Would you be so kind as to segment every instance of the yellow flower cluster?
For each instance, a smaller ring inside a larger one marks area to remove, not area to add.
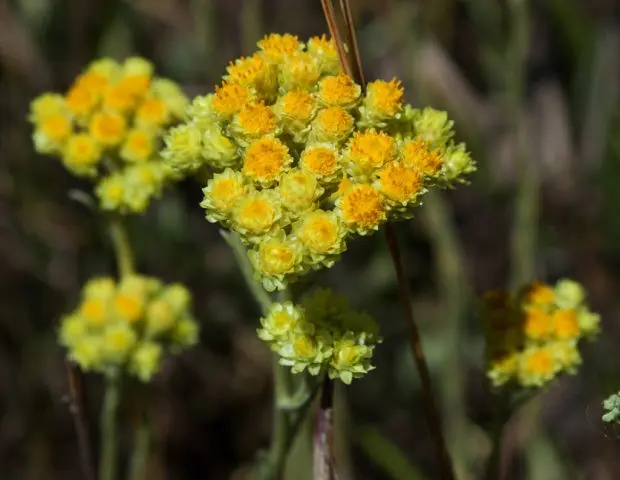
[[[159,369],[166,352],[176,353],[193,345],[198,341],[198,326],[190,311],[191,296],[187,289],[179,284],[165,286],[157,279],[133,275],[123,278],[117,285],[112,278],[98,278],[90,280],[83,289],[81,302],[75,311],[63,318],[59,333],[61,344],[67,348],[69,357],[78,363],[82,369],[100,372],[109,375],[128,373],[147,383]]]
[[[376,321],[367,314],[352,310],[347,301],[327,289],[318,289],[303,299],[301,305],[296,305],[290,302],[274,303],[265,317],[261,318],[261,328],[257,330],[259,337],[268,343],[274,352],[280,356],[280,364],[292,367],[293,374],[306,370],[314,376],[326,372],[332,380],[337,378],[349,385],[353,378],[359,378],[374,368],[370,363],[375,345],[382,340],[378,336],[378,327]]]
[[[487,374],[494,386],[499,387],[508,384],[516,384],[523,388],[542,387],[562,372],[573,373],[581,362],[578,343],[581,338],[593,338],[599,331],[600,316],[590,311],[585,303],[585,292],[577,282],[565,279],[560,281],[553,287],[537,282],[525,286],[515,298],[503,291],[488,292],[484,297],[481,313],[487,347]]]
[[[35,126],[33,137],[36,150],[41,153],[59,157],[67,169],[77,175],[101,179],[96,191],[103,209],[136,212],[145,211],[151,197],[158,195],[166,182],[175,178],[176,174],[163,163],[159,155],[164,131],[183,117],[188,101],[178,86],[168,79],[154,77],[152,64],[145,59],[133,57],[120,64],[111,59],[102,59],[94,62],[78,77],[65,95],[46,93],[32,101],[29,119]]]
[[[257,53],[231,63],[221,85],[211,94],[196,98],[188,110],[189,121],[169,131],[163,155],[171,166],[183,171],[194,170],[207,165],[216,171],[203,191],[207,219],[236,231],[250,248],[250,258],[266,290],[282,289],[288,281],[309,270],[331,266],[344,250],[348,239],[373,233],[386,221],[409,217],[429,188],[450,186],[476,168],[464,146],[452,143],[453,130],[446,114],[429,108],[419,110],[403,104],[404,92],[400,82],[379,80],[369,83],[366,92],[339,69],[337,53],[333,42],[323,37],[314,37],[304,44],[296,36],[272,34],[260,41]]]

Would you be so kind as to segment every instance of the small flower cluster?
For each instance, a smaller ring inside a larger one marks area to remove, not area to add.
[[[542,387],[562,372],[574,373],[581,360],[577,342],[583,338],[593,338],[599,331],[600,316],[589,310],[585,302],[585,293],[581,285],[571,280],[563,279],[553,287],[537,282],[525,286],[515,298],[503,291],[488,292],[484,297],[481,313],[487,347],[487,375],[495,387],[513,383],[523,388]]]
[[[331,379],[337,378],[349,385],[353,378],[359,378],[374,368],[370,363],[375,345],[382,340],[378,336],[378,326],[375,320],[367,314],[352,310],[345,299],[335,295],[330,289],[317,289],[311,294],[303,298],[301,305],[296,305],[290,302],[274,303],[265,317],[261,318],[262,328],[258,329],[258,336],[270,345],[271,349],[278,354],[282,365],[291,366],[294,373],[299,373],[306,370],[313,375],[317,375],[321,372],[327,372]]]
[[[96,190],[103,209],[137,213],[145,211],[151,198],[159,194],[166,182],[173,180],[177,174],[168,168],[159,156],[164,130],[183,117],[188,101],[178,86],[168,79],[153,77],[153,65],[145,59],[133,57],[120,64],[111,59],[103,59],[93,62],[76,80],[65,95],[50,93],[44,93],[32,102],[29,119],[35,126],[33,137],[35,149],[40,153],[59,157],[67,169],[75,175],[95,178],[100,181]]]
[[[165,286],[157,279],[134,275],[123,278],[117,285],[112,278],[98,278],[90,280],[83,289],[81,302],[77,309],[62,320],[59,336],[61,344],[67,348],[69,357],[78,363],[82,369],[115,375],[121,372],[131,374],[147,383],[159,369],[165,352],[176,353],[195,344],[198,339],[198,326],[190,312],[191,297],[186,288],[180,285]]]
[[[294,36],[271,34],[259,42],[259,50],[251,56],[231,62],[222,83],[212,94],[196,98],[188,110],[189,121],[168,132],[164,154],[171,166],[183,171],[194,170],[206,165],[216,171],[203,191],[207,219],[238,232],[250,249],[250,257],[258,276],[267,290],[283,289],[287,282],[308,271],[332,266],[345,249],[348,238],[374,233],[385,221],[409,217],[429,188],[450,186],[476,168],[464,146],[453,142],[453,126],[446,113],[429,109],[419,110],[403,104],[404,92],[400,82],[379,80],[369,83],[366,92],[339,69],[337,52],[333,43],[324,37],[314,37],[304,44]]]

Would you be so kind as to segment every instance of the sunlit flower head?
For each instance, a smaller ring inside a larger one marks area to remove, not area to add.
[[[277,75],[272,65],[258,54],[252,56],[241,58],[230,64],[227,69],[228,73],[226,79],[228,82],[242,85],[253,88],[263,96],[268,97],[274,95],[277,84]]]
[[[321,65],[319,60],[310,54],[305,52],[298,52],[285,58],[283,63],[280,68],[280,73],[279,78],[281,89],[285,91],[290,91],[296,89],[310,90],[316,85],[321,75]]]
[[[338,216],[333,211],[314,210],[305,213],[295,227],[295,233],[306,250],[313,264],[319,264],[326,261],[328,264],[333,263],[333,256],[341,254],[346,248],[345,237],[345,231]]]
[[[109,112],[96,112],[90,120],[89,133],[94,139],[105,146],[114,146],[119,144],[122,140],[126,132],[126,121],[124,117],[117,113]]]
[[[337,179],[340,169],[340,156],[338,150],[329,144],[314,144],[309,146],[301,153],[299,165],[301,169],[306,171],[314,175],[323,182],[332,182]]]
[[[407,166],[415,169],[422,174],[428,176],[432,176],[438,174],[441,168],[443,161],[441,154],[437,149],[433,150],[429,149],[428,144],[421,138],[405,143],[401,150],[402,162]]]
[[[388,202],[392,202],[392,204],[404,206],[415,202],[419,194],[423,192],[423,187],[421,178],[418,172],[405,166],[401,163],[391,162],[379,170],[376,185]]]
[[[553,333],[556,338],[562,340],[568,340],[578,338],[581,332],[577,314],[573,309],[559,309],[554,312],[552,319],[553,323]]]
[[[155,148],[153,135],[148,130],[132,129],[128,133],[123,143],[120,153],[121,158],[126,161],[132,163],[141,163],[146,161],[153,155]]]
[[[71,136],[68,140],[64,149],[63,162],[68,169],[78,175],[92,175],[96,173],[96,167],[100,160],[101,156],[101,150],[99,145],[89,134],[80,133]]]
[[[277,128],[277,120],[275,115],[271,109],[262,102],[255,102],[244,105],[234,119],[232,127],[244,137],[249,138],[257,138],[266,135],[273,134]]]
[[[249,251],[249,257],[262,282],[263,287],[268,291],[282,290],[286,287],[286,283],[285,279],[303,270],[302,259],[302,248],[295,238],[286,237],[282,232],[278,235],[266,238],[258,245],[258,249]]]
[[[303,170],[297,169],[293,169],[283,175],[281,179],[278,191],[281,197],[283,207],[293,214],[296,215],[313,207],[315,201],[323,194],[323,189],[314,175]]]
[[[366,95],[363,106],[363,115],[367,116],[369,121],[379,121],[392,118],[398,114],[402,108],[404,91],[401,82],[393,78],[390,82],[379,80],[368,83]]]
[[[232,217],[232,227],[244,236],[247,241],[254,242],[259,241],[262,236],[274,230],[282,216],[280,200],[273,191],[264,190],[260,192],[247,193],[235,206]]]
[[[244,155],[242,173],[248,178],[264,186],[272,184],[284,173],[292,161],[292,158],[286,145],[276,138],[269,137],[265,137],[250,144],[247,149]]]
[[[203,190],[204,198],[200,205],[206,209],[206,215],[208,220],[212,222],[228,220],[237,202],[247,194],[248,188],[245,180],[242,174],[231,169],[226,169],[223,173],[217,174],[211,179]]]
[[[363,184],[358,184],[351,187],[337,200],[338,210],[341,218],[345,225],[349,230],[354,231],[361,235],[367,235],[373,230],[377,230],[379,226],[386,218],[386,208],[380,192],[375,188],[369,185]]]
[[[352,132],[354,124],[354,119],[347,111],[340,107],[335,106],[322,109],[318,112],[312,124],[311,136],[313,140],[320,142],[332,142],[337,143],[346,140]]]
[[[518,375],[521,383],[525,387],[532,387],[541,386],[550,380],[556,375],[560,368],[559,364],[555,358],[550,348],[546,347],[532,347],[524,351],[520,359]]]
[[[307,43],[307,49],[309,53],[319,60],[323,74],[337,74],[340,70],[340,63],[336,47],[334,42],[331,38],[327,38],[326,35],[311,37]]]
[[[374,130],[367,130],[363,132],[356,132],[351,139],[349,143],[348,148],[343,158],[346,166],[347,172],[354,178],[367,179],[371,176],[379,169],[394,158],[396,154],[396,144],[393,137],[383,132],[378,132]]]
[[[165,101],[158,98],[148,98],[141,103],[138,107],[135,120],[136,124],[144,128],[157,129],[170,122],[171,113]]]
[[[318,85],[318,97],[322,103],[328,106],[339,106],[345,108],[352,108],[361,96],[361,87],[354,82],[349,76],[343,73],[339,73],[338,75],[330,76],[323,78]]]
[[[281,62],[285,56],[288,56],[296,52],[302,48],[302,45],[296,36],[289,34],[269,34],[257,43],[266,58],[271,62]]]
[[[224,118],[228,118],[237,113],[251,100],[252,94],[247,86],[225,82],[220,86],[216,86],[215,93],[211,105],[216,112]]]

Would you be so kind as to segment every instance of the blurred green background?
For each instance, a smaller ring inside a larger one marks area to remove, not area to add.
[[[467,142],[480,166],[470,185],[428,199],[415,220],[397,225],[415,304],[444,417],[446,433],[461,480],[479,478],[489,449],[490,397],[485,388],[481,331],[475,320],[475,298],[484,291],[536,278],[549,281],[568,275],[586,285],[593,309],[603,314],[603,333],[597,343],[584,347],[584,364],[578,375],[560,379],[507,425],[504,459],[505,479],[620,479],[620,430],[601,424],[601,400],[619,386],[620,193],[620,0],[382,0],[352,0],[367,79],[400,77],[406,85],[408,102],[447,109],[456,121],[458,136]],[[0,477],[8,479],[80,479],[75,437],[66,401],[67,384],[62,351],[55,340],[59,316],[73,307],[82,283],[92,275],[113,273],[113,255],[101,219],[68,196],[69,190],[89,187],[67,173],[57,160],[35,155],[26,118],[30,99],[46,90],[63,91],[92,58],[142,55],[155,62],[159,74],[179,81],[189,95],[204,94],[219,81],[230,59],[253,52],[257,39],[270,32],[291,32],[303,39],[327,31],[319,0],[0,0]],[[258,311],[244,285],[228,247],[198,207],[201,184],[189,180],[164,195],[144,216],[132,218],[130,227],[141,272],[188,284],[195,297],[195,311],[202,324],[201,345],[167,364],[153,385],[154,447],[149,463],[149,479],[245,478],[258,450],[267,446],[270,432],[271,382],[270,353],[255,335]],[[376,370],[339,396],[337,438],[342,478],[436,478],[434,453],[422,412],[420,390],[404,330],[392,266],[381,234],[355,242],[336,267],[306,280],[332,286],[380,320],[385,341],[377,350]],[[85,378],[91,422],[96,423],[101,395],[101,379]],[[307,478],[302,444],[294,454],[289,478]],[[131,425],[125,425],[121,445],[129,446]]]

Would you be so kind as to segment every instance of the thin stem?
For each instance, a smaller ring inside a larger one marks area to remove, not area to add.
[[[422,386],[425,414],[435,445],[439,459],[439,466],[442,479],[450,480],[454,478],[452,463],[443,436],[440,416],[437,408],[430,375],[414,315],[409,287],[404,271],[400,249],[392,226],[388,222],[385,229],[386,239],[396,274],[402,306],[405,313],[406,323],[412,350]]]
[[[487,480],[500,480],[502,471],[501,468],[501,459],[503,440],[503,432],[505,421],[499,408],[496,406],[492,430],[492,449],[486,468],[486,473],[484,478]]]
[[[442,431],[441,421],[432,387],[429,370],[424,354],[418,329],[415,323],[409,286],[403,268],[400,249],[392,227],[388,222],[385,229],[387,242],[396,274],[403,308],[412,349],[417,368],[421,379],[426,417],[433,437],[438,456],[441,478],[445,480],[452,480],[454,476],[452,462],[446,446]],[[355,51],[352,56],[340,55],[340,60],[343,70],[352,75],[365,91],[365,85],[361,58],[357,49],[356,35],[349,0],[341,0],[341,8],[347,30],[345,34]],[[347,51],[337,30],[337,20],[330,0],[321,0],[323,9],[330,31],[339,51]]]
[[[326,374],[323,381],[323,386],[321,396],[320,407],[317,413],[317,420],[315,428],[314,443],[314,480],[333,480],[335,476],[333,445],[333,409],[334,383]]]
[[[72,361],[67,361],[66,366],[68,378],[69,394],[69,410],[73,418],[75,428],[77,437],[81,468],[84,479],[89,480],[95,480],[95,473],[88,424],[85,413],[85,405],[81,380],[81,373],[78,367]]]
[[[151,431],[148,419],[148,416],[146,412],[142,412],[140,418],[140,422],[137,429],[134,442],[134,450],[132,456],[129,480],[145,480],[147,477],[147,471],[149,450],[151,441]]]
[[[117,467],[117,438],[116,417],[120,396],[120,382],[118,377],[111,375],[107,377],[101,420],[101,453],[99,469],[99,476],[98,480],[115,480]]]
[[[258,467],[255,473],[256,479],[279,479],[283,477],[287,456],[294,440],[302,424],[307,411],[316,393],[316,388],[305,394],[305,398],[299,400],[307,389],[306,382],[299,382],[295,385],[289,368],[279,364],[278,357],[274,354],[273,361],[274,388],[273,425],[273,436],[269,451],[265,459]],[[253,268],[248,258],[246,249],[237,234],[220,231],[221,235],[230,247],[246,284],[260,308],[263,314],[267,313],[273,303],[269,295],[255,279]],[[288,292],[284,291],[282,296],[286,297]]]
[[[132,250],[130,241],[124,224],[120,216],[110,218],[108,227],[116,257],[118,272],[119,276],[122,278],[133,273],[134,271],[134,256]]]

